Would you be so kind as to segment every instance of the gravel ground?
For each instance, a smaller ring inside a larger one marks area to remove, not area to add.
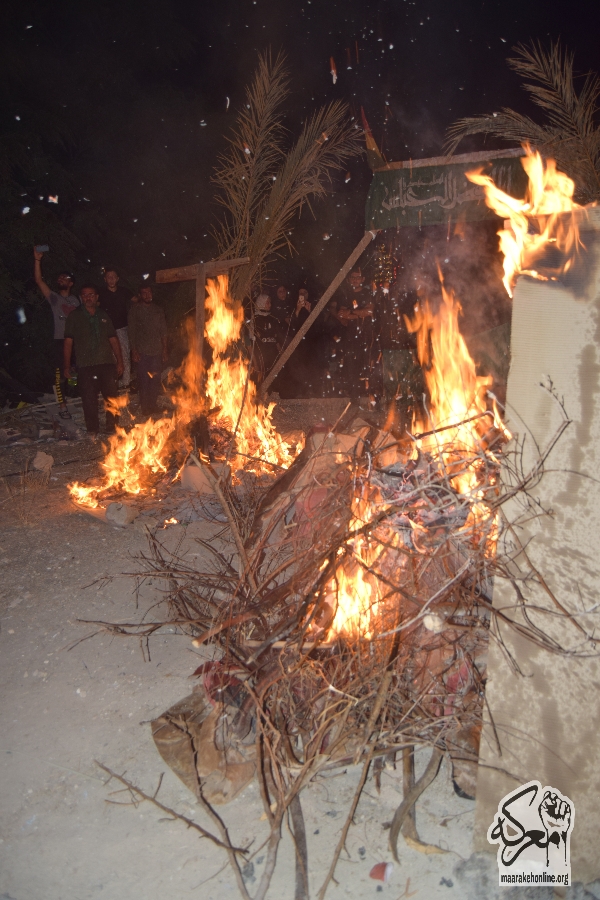
[[[3,451],[0,472],[20,471],[39,448],[53,454],[57,463],[79,458],[77,462],[54,467],[50,480],[6,478],[0,501],[0,652],[4,726],[0,738],[0,900],[167,900],[184,895],[213,900],[239,896],[222,851],[149,805],[119,806],[106,800],[128,801],[115,784],[108,785],[94,761],[99,760],[151,792],[164,771],[161,800],[204,825],[209,825],[192,795],[164,764],[154,747],[148,722],[191,691],[190,675],[200,660],[189,639],[172,633],[159,633],[152,641],[148,660],[134,638],[109,638],[81,619],[132,621],[160,597],[161,584],[145,584],[136,609],[135,580],[123,574],[137,571],[136,557],[147,547],[146,537],[133,527],[114,529],[75,508],[68,499],[66,482],[87,477],[98,470],[98,445],[24,445]],[[400,859],[389,883],[382,885],[368,877],[374,863],[391,860],[385,826],[402,798],[401,770],[385,769],[379,794],[373,781],[367,783],[328,897],[375,898],[495,898],[498,894],[494,856],[471,857],[474,804],[455,796],[445,762],[437,780],[418,802],[417,819],[421,838],[448,851],[427,856],[400,843]],[[355,768],[317,779],[302,796],[308,838],[311,896],[315,896],[327,870],[359,774]],[[250,894],[256,889],[264,860],[265,821],[257,788],[253,783],[232,803],[220,809],[236,843],[251,843],[252,865],[246,869]],[[186,529],[177,524],[158,533],[168,546],[181,541],[184,551],[201,563],[202,551],[194,537],[214,538],[218,526],[201,521]],[[285,900],[294,896],[294,858],[292,842],[286,830],[269,897]],[[310,419],[305,407],[289,403],[286,412],[300,428]],[[427,762],[426,754],[417,754],[417,776]]]

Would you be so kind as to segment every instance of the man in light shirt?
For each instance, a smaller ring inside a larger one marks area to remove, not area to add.
[[[79,299],[71,293],[73,285],[73,279],[70,273],[66,272],[59,273],[56,280],[58,291],[53,291],[43,279],[41,269],[41,261],[44,253],[34,249],[34,277],[37,286],[50,305],[53,314],[54,324],[54,334],[53,361],[55,369],[54,389],[59,406],[59,416],[64,419],[71,419],[64,396],[62,386],[63,352],[64,336],[66,319],[71,312],[80,305]]]

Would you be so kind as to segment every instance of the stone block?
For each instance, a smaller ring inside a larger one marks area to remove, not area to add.
[[[35,470],[43,472],[49,472],[55,462],[53,456],[42,451],[38,451],[33,460],[32,465]]]
[[[130,524],[138,517],[139,513],[135,508],[119,502],[111,502],[106,509],[106,521],[111,524],[121,527],[125,527]]]
[[[189,465],[185,465],[180,478],[182,488],[188,491],[201,494],[213,494],[213,489],[204,471],[196,466],[194,462]],[[220,477],[223,472],[223,465],[217,465],[213,467],[216,476]],[[230,468],[226,466],[228,474]]]

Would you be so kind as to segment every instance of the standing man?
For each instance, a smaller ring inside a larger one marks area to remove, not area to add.
[[[107,268],[104,274],[105,287],[99,291],[99,305],[109,316],[115,329],[121,348],[124,369],[121,384],[123,388],[128,389],[131,381],[130,348],[128,336],[128,315],[133,296],[133,292],[126,287],[119,284],[119,276],[115,268]]]
[[[322,315],[313,324],[310,331],[305,334],[292,356],[287,368],[287,386],[292,392],[286,395],[295,398],[317,397],[322,395],[326,353],[326,349],[323,345]],[[294,336],[305,323],[311,312],[313,304],[309,300],[308,289],[300,288],[295,310],[292,314],[290,329]]]
[[[249,326],[250,337],[253,343],[253,378],[258,385],[262,382],[273,366],[283,346],[285,335],[283,328],[279,320],[271,314],[271,300],[268,294],[262,292],[254,302],[254,313]]]
[[[98,293],[92,285],[85,285],[80,292],[82,305],[70,314],[65,324],[64,355],[64,373],[66,378],[70,377],[71,361],[73,348],[77,357],[79,386],[86,428],[91,437],[99,433],[98,392],[104,397],[106,411],[106,434],[114,434],[119,417],[110,410],[109,402],[118,396],[118,378],[123,372],[123,362],[120,345],[112,322],[106,312],[98,308]]]
[[[333,339],[338,338],[342,359],[337,368],[342,368],[340,392],[344,391],[355,401],[361,394],[361,381],[364,382],[363,392],[368,393],[368,384],[375,345],[375,331],[373,326],[374,306],[372,295],[363,285],[364,280],[360,269],[356,269],[349,274],[345,291],[339,299],[331,304],[330,313],[342,327],[337,329]]]
[[[167,361],[167,327],[163,309],[153,303],[152,288],[145,285],[139,290],[139,301],[131,306],[128,319],[129,342],[131,347],[133,361],[137,369],[137,380],[142,414],[148,416],[154,415],[157,411],[156,403],[160,389],[162,365]]]
[[[287,320],[291,312],[289,308],[288,293],[288,289],[283,285],[279,285],[276,291],[275,300],[272,306],[273,315],[282,322]]]
[[[53,292],[43,279],[41,271],[41,261],[44,253],[34,249],[34,276],[36,284],[44,297],[48,300],[53,314],[54,322],[54,335],[53,358],[55,369],[55,379],[54,386],[57,400],[59,404],[59,416],[63,419],[71,419],[64,397],[62,387],[62,373],[64,353],[63,347],[64,343],[65,323],[69,314],[80,305],[79,299],[71,294],[73,279],[69,272],[61,272],[57,277],[58,292]]]
[[[382,354],[383,382],[383,398],[385,409],[388,414],[388,424],[393,424],[403,433],[406,428],[410,428],[413,415],[421,406],[421,400],[424,389],[423,376],[416,352],[416,335],[408,331],[407,320],[413,319],[415,307],[423,290],[419,287],[416,292],[399,283],[390,286],[386,283],[381,290],[377,310],[379,337]]]

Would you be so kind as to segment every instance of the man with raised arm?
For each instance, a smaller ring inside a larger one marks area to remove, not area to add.
[[[54,386],[57,400],[59,404],[59,416],[64,419],[71,419],[64,396],[62,386],[63,352],[65,325],[68,315],[81,304],[79,299],[71,293],[73,282],[71,274],[65,271],[58,274],[56,281],[58,291],[53,291],[43,279],[41,269],[41,261],[44,253],[34,249],[34,276],[36,284],[42,294],[47,300],[52,310],[54,322],[54,334],[53,361],[55,369],[55,377]]]

